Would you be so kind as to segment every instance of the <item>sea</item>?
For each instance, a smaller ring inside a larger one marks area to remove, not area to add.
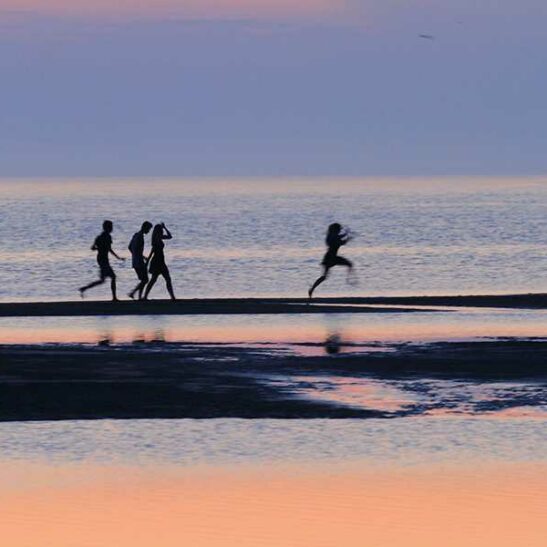
[[[98,270],[92,245],[105,219],[114,221],[113,249],[128,259],[128,243],[143,221],[164,222],[173,234],[165,250],[177,298],[195,298],[274,296],[305,296],[310,285],[319,274],[327,226],[335,221],[350,229],[355,238],[340,252],[356,265],[357,284],[347,284],[344,268],[334,269],[328,281],[317,290],[317,296],[360,295],[483,294],[545,291],[547,266],[547,179],[478,179],[472,177],[428,179],[324,179],[239,180],[115,179],[0,180],[0,301],[54,301],[79,299],[78,288],[97,278]],[[137,282],[129,259],[123,263],[111,258],[118,277],[120,297],[125,297]],[[87,293],[90,300],[111,298],[107,283]],[[161,279],[151,294],[151,299],[168,297]]]

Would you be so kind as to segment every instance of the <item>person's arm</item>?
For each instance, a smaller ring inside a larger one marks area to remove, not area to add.
[[[97,238],[96,238],[93,243],[91,247],[92,252],[97,250]]]
[[[162,235],[162,239],[168,240],[172,239],[172,235],[165,225],[166,224],[162,223],[162,226],[165,233]]]
[[[350,235],[346,234],[345,233],[342,237],[341,235],[339,241],[342,246],[347,244],[352,238]]]
[[[148,257],[145,260],[145,264],[148,265],[150,261],[151,260],[154,253],[154,251],[152,248],[151,250]]]
[[[344,233],[340,235],[340,240],[342,245],[344,245],[346,244],[354,238],[354,236],[350,230],[349,229],[345,229]]]
[[[118,255],[116,253],[111,247],[109,251],[109,252],[119,260],[121,261],[125,261],[125,258]]]
[[[112,248],[112,242],[110,239],[109,246],[109,253],[111,254],[119,260],[121,261],[125,261],[125,258],[119,256]]]

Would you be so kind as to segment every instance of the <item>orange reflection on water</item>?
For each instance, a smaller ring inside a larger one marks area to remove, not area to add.
[[[506,464],[475,469],[442,467],[402,469],[398,468],[316,467],[308,464],[289,469],[267,467],[211,469],[137,468],[122,467],[10,465],[0,465],[3,489],[0,501],[2,543],[11,547],[35,546],[74,547],[113,545],[117,547],[248,546],[362,547],[367,546],[397,547],[480,546],[512,547],[516,545],[543,546],[547,528],[544,512],[547,500],[547,464]]]
[[[325,344],[333,335],[332,328],[324,318],[314,319],[304,316],[299,319],[274,316],[268,317],[267,324],[261,319],[257,321],[251,316],[219,316],[208,319],[206,323],[200,323],[188,316],[179,318],[160,318],[154,327],[143,328],[135,325],[116,324],[115,318],[111,318],[110,324],[78,324],[78,317],[72,323],[64,321],[58,326],[37,322],[34,328],[24,324],[14,326],[7,323],[0,324],[0,344],[69,343],[94,343],[106,338],[115,343],[120,343],[162,340],[169,342],[228,343],[246,342],[251,343],[302,343]],[[352,351],[351,343],[383,341],[389,342],[410,341],[462,340],[486,337],[545,337],[547,327],[545,316],[538,316],[536,322],[529,320],[487,321],[484,316],[477,317],[476,321],[441,320],[436,314],[431,314],[430,321],[413,321],[411,316],[405,322],[385,320],[380,313],[371,317],[337,317],[335,321],[340,324],[340,333],[334,332],[344,352]]]
[[[328,377],[300,376],[292,376],[288,378],[291,384],[303,383],[305,387],[298,387],[296,391],[299,395],[313,399],[361,408],[368,408],[390,412],[395,412],[415,403],[415,399],[403,391],[380,381],[367,378],[349,377],[337,377],[332,375]]]

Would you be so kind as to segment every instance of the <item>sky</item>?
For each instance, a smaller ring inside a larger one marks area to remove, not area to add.
[[[544,175],[547,171],[547,2],[539,0],[253,0],[0,0],[0,177],[101,176],[351,176]]]

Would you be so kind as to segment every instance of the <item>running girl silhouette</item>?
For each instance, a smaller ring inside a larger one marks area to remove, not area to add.
[[[323,268],[323,273],[314,283],[308,291],[309,298],[311,299],[316,288],[327,279],[330,269],[337,265],[342,265],[348,267],[348,283],[353,269],[353,263],[343,257],[338,255],[339,248],[349,242],[352,238],[348,231],[343,229],[339,223],[334,223],[329,225],[326,238],[327,251],[322,260],[321,264]]]
[[[173,290],[170,274],[167,266],[165,262],[164,249],[165,245],[163,240],[168,240],[172,239],[172,235],[163,222],[155,225],[152,233],[151,242],[152,249],[148,258],[149,270],[151,278],[146,288],[143,300],[147,300],[149,293],[156,282],[159,275],[163,276],[165,280],[167,289],[172,301],[176,300]]]
[[[103,231],[95,240],[90,250],[97,251],[97,260],[100,271],[100,279],[80,288],[79,291],[82,298],[87,290],[96,286],[103,284],[107,277],[111,279],[112,300],[117,302],[116,287],[116,276],[109,262],[109,255],[111,254],[121,261],[126,260],[118,255],[112,250],[112,239],[111,234],[113,230],[113,222],[106,219],[103,223]]]

